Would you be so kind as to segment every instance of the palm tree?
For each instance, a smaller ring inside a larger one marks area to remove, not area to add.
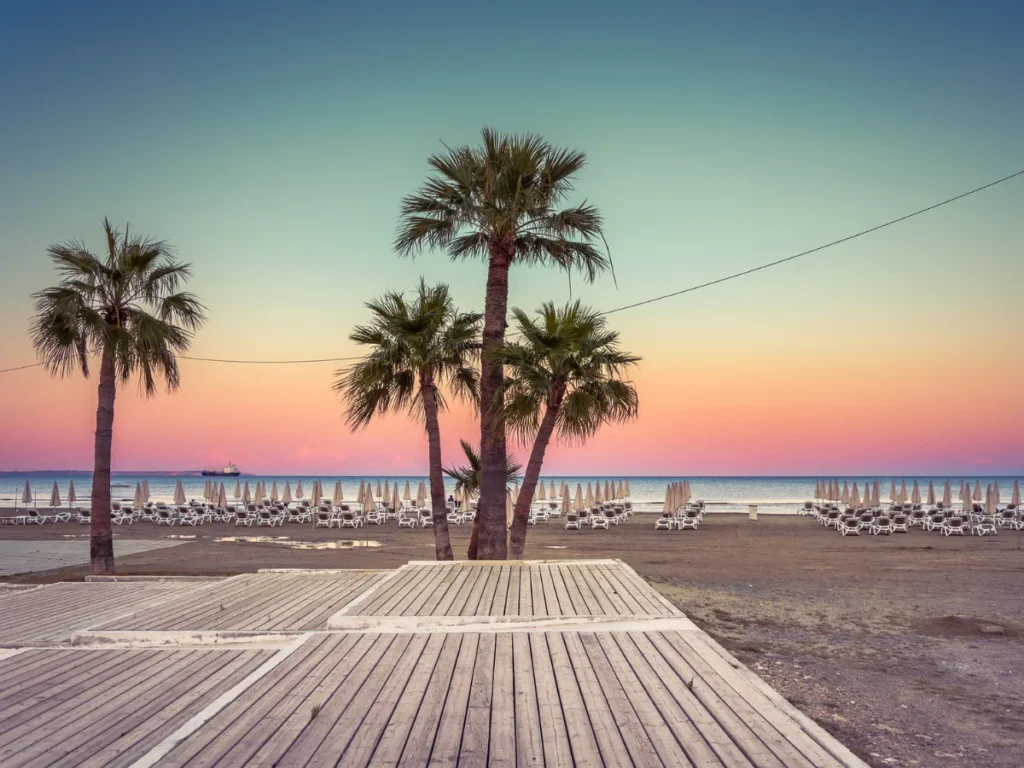
[[[507,452],[505,432],[500,419],[502,368],[498,353],[505,336],[509,270],[515,263],[553,265],[569,271],[577,269],[590,281],[611,265],[609,258],[596,247],[603,240],[601,215],[593,205],[561,207],[572,189],[572,179],[585,163],[583,152],[554,147],[535,134],[508,135],[484,128],[481,147],[460,146],[427,159],[434,172],[417,192],[403,199],[395,245],[401,255],[415,255],[425,246],[445,249],[452,259],[481,258],[488,264],[481,359],[481,439],[482,481],[478,521],[470,547],[469,558],[503,559],[506,555],[503,478]]]
[[[364,428],[375,416],[404,409],[424,421],[428,439],[429,476],[436,556],[438,560],[453,560],[447,522],[438,413],[447,407],[442,389],[447,388],[460,398],[475,401],[478,395],[479,377],[474,365],[480,346],[480,314],[457,312],[444,283],[429,288],[421,278],[415,299],[408,303],[401,293],[390,292],[366,305],[374,317],[369,325],[356,327],[350,337],[353,342],[373,348],[368,356],[348,369],[338,371],[334,388],[347,398],[347,419],[352,429]]]
[[[475,449],[465,440],[459,440],[468,464],[458,467],[444,468],[444,473],[455,480],[455,489],[471,496],[479,493],[481,477],[481,464],[479,452]],[[505,485],[510,484],[517,480],[522,467],[510,457],[506,462]]]
[[[517,308],[513,312],[521,339],[503,345],[501,355],[506,371],[503,418],[507,427],[524,442],[533,441],[520,495],[516,503],[510,538],[511,556],[517,560],[523,557],[530,506],[541,471],[546,450],[556,430],[559,438],[572,442],[582,442],[594,435],[604,423],[632,420],[638,414],[638,397],[633,384],[623,378],[626,370],[641,359],[618,349],[618,333],[607,330],[605,318],[576,301],[561,307],[546,302],[539,310],[535,320]]]
[[[57,285],[34,294],[35,315],[30,332],[38,355],[51,375],[66,376],[79,370],[88,377],[90,356],[99,355],[100,364],[91,507],[91,571],[95,574],[114,574],[114,557],[112,540],[110,478],[115,396],[118,385],[124,385],[137,374],[146,397],[154,395],[161,377],[171,392],[181,384],[175,355],[188,351],[194,332],[205,322],[204,309],[193,294],[177,290],[192,275],[190,265],[175,261],[168,243],[120,233],[105,218],[106,254],[101,258],[90,253],[82,243],[75,241],[47,248],[61,280]]]

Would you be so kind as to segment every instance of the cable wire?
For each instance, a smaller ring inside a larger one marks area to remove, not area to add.
[[[703,283],[598,313],[605,316],[651,304],[713,286],[783,264],[859,238],[921,215],[958,201],[1023,175],[1024,168],[1016,172],[931,205],[841,238],[783,258]],[[339,362],[364,359],[364,356],[359,356],[298,360],[247,360],[197,357],[178,355],[180,359],[195,361],[236,364],[265,364],[270,365]],[[41,366],[42,362],[0,370],[0,374]]]

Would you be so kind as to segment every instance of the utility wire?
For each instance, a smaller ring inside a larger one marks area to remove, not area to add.
[[[598,313],[605,316],[658,302],[736,279],[810,255],[856,239],[900,223],[958,201],[1023,175],[1024,168],[1016,172],[931,205],[841,238],[783,258],[703,283]],[[237,364],[300,364],[347,361],[364,359],[364,356],[356,356],[301,360],[248,360],[195,357],[179,355],[180,359],[195,361]],[[5,369],[0,369],[0,374],[41,366],[42,362]]]

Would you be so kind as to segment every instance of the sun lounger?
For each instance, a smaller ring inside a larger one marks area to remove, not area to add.
[[[581,530],[581,522],[579,514],[574,511],[570,511],[566,516],[565,527],[564,525],[565,530],[573,529],[577,530]]]
[[[662,514],[656,521],[655,526],[655,530],[672,530],[675,526],[675,520],[672,514],[666,510]]]
[[[887,515],[879,515],[873,522],[870,529],[870,533],[873,535],[888,535],[893,532],[892,519]]]
[[[590,519],[591,529],[604,528],[602,529],[609,530],[609,520],[597,508],[591,508],[589,518]]]
[[[432,511],[424,507],[419,510],[419,520],[421,527],[433,527],[433,522]]]
[[[351,510],[346,510],[341,512],[339,524],[339,528],[357,528],[361,526],[362,522]]]
[[[861,519],[856,516],[844,516],[839,519],[837,527],[842,536],[855,535],[860,535],[860,532],[864,525]]]
[[[897,514],[892,516],[891,520],[892,530],[893,533],[907,533],[910,522],[910,518],[905,514]]]
[[[941,532],[943,536],[958,535],[964,535],[967,530],[967,522],[964,518],[958,517],[950,517],[944,521],[941,527]]]

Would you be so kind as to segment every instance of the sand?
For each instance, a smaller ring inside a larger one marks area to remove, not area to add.
[[[528,558],[619,557],[631,565],[719,641],[870,764],[878,766],[1022,766],[1024,758],[1024,550],[1018,550],[1016,534],[1003,530],[996,538],[947,538],[917,530],[903,536],[846,538],[820,528],[809,518],[765,517],[753,523],[738,515],[711,515],[697,532],[654,532],[652,517],[641,517],[609,531],[564,531],[556,521],[529,528]],[[118,557],[119,573],[232,574],[267,567],[388,568],[433,556],[432,532],[371,526],[358,531],[313,530],[308,526],[254,529],[222,525],[168,529],[147,523],[115,528],[118,541],[171,535],[199,537],[181,546]],[[284,536],[313,542],[371,539],[382,546],[336,550],[298,550],[272,544],[214,542],[215,536]],[[0,540],[51,540],[88,535],[85,526],[64,524],[26,527],[0,526]],[[79,566],[7,580],[20,582],[83,578],[87,568]],[[467,528],[452,532],[456,554],[465,553]]]

